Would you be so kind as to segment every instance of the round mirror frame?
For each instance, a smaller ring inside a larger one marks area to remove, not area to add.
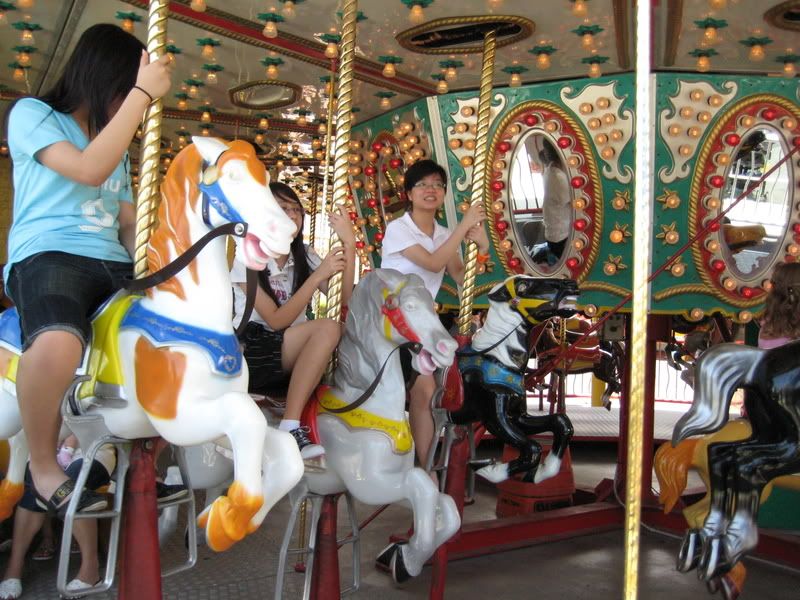
[[[550,277],[568,277],[580,282],[586,278],[598,256],[602,233],[603,195],[597,166],[589,141],[579,123],[555,103],[537,100],[520,104],[507,114],[498,125],[490,146],[488,167],[492,176],[486,178],[484,189],[490,236],[501,263],[509,274],[527,274]],[[513,209],[509,182],[516,148],[532,131],[538,132],[559,149],[573,194],[573,230],[557,268],[545,273],[532,268],[513,226]]]
[[[719,214],[721,207],[720,194],[725,185],[727,174],[735,155],[743,140],[756,129],[766,126],[782,135],[787,152],[800,144],[800,110],[790,100],[771,94],[750,96],[738,102],[722,114],[710,131],[699,152],[691,184],[689,200],[689,239],[694,238],[700,230]],[[800,181],[800,161],[796,156],[786,162],[790,176],[790,198],[789,221],[777,245],[784,250],[775,252],[767,266],[760,270],[754,278],[749,278],[728,261],[723,231],[718,224],[702,238],[692,245],[693,260],[702,281],[713,296],[735,307],[750,308],[761,304],[770,286],[769,277],[775,264],[779,262],[796,262],[800,257],[800,202],[793,202],[793,192]]]

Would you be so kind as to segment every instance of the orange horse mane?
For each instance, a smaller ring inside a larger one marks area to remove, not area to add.
[[[663,443],[657,450],[654,460],[655,469],[660,488],[660,500],[664,507],[665,514],[670,512],[686,487],[688,479],[688,471],[692,466],[692,462],[698,439],[686,439],[673,448],[670,442]]]

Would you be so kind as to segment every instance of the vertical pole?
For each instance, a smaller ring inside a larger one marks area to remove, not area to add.
[[[337,528],[337,507],[338,495],[333,494],[324,496],[318,525],[310,595],[310,600],[339,600],[341,596],[338,559]]]
[[[488,155],[488,142],[491,105],[492,82],[494,71],[496,40],[496,33],[493,29],[485,34],[484,40],[477,120],[476,145],[470,201],[472,205],[483,202],[483,191]],[[464,280],[461,295],[458,322],[459,343],[463,344],[466,340],[470,330],[470,323],[474,296],[477,265],[477,244],[471,241],[466,244]]]
[[[335,100],[335,94],[337,93],[336,78],[336,60],[331,60],[330,90],[327,111],[325,147],[325,155],[323,164],[324,172],[321,212],[327,212],[327,204],[329,199],[330,187],[330,173],[332,158],[331,154],[332,150],[332,141],[334,129],[335,114],[334,110]]]
[[[636,224],[634,241],[632,334],[629,354],[631,362],[630,375],[631,386],[628,435],[628,460],[626,481],[624,599],[635,600],[638,596],[638,576],[641,512],[643,423],[643,410],[645,395],[645,371],[643,363],[646,352],[647,326],[647,315],[649,296],[648,278],[651,253],[651,156],[652,136],[651,123],[651,1],[639,1],[637,5],[636,94],[635,219]]]

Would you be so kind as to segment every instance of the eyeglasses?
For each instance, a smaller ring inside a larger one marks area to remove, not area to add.
[[[304,214],[305,212],[303,208],[295,206],[282,206],[283,211],[288,215],[293,213],[300,216]]]
[[[414,190],[415,189],[432,188],[438,190],[442,190],[446,189],[446,185],[441,182],[434,182],[428,183],[420,181],[413,185]]]

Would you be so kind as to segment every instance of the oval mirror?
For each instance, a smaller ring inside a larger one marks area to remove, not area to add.
[[[559,270],[565,258],[565,247],[571,243],[574,216],[572,190],[569,184],[563,157],[549,137],[541,132],[532,130],[520,140],[513,155],[510,176],[509,211],[516,238],[525,249],[524,255],[531,268],[545,275],[550,275]]]
[[[791,180],[788,166],[784,163],[733,207],[722,226],[724,244],[723,255],[730,268],[740,279],[749,280],[759,277],[769,269],[782,248],[782,244],[789,221]],[[761,125],[744,134],[739,145],[732,154],[732,159],[726,172],[722,195],[722,210],[726,209],[787,155],[788,150],[783,136],[771,126]]]
[[[398,157],[400,153],[398,152],[395,143],[384,148],[391,148],[392,152],[381,152],[377,164],[377,181],[380,200],[379,204],[383,221],[388,222],[401,216],[405,212],[407,205],[407,198],[401,182],[403,173],[402,167],[403,163]]]

